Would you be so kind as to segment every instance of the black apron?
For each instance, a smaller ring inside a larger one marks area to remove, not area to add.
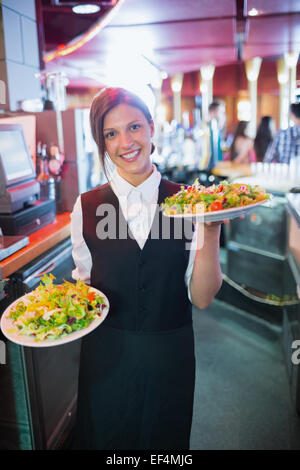
[[[188,449],[193,409],[195,374],[194,340],[191,308],[184,279],[189,257],[188,245],[192,237],[192,226],[180,229],[173,219],[167,219],[158,209],[153,223],[159,230],[150,233],[142,251],[131,235],[119,206],[118,200],[108,184],[82,195],[83,235],[92,257],[91,285],[103,291],[110,301],[110,311],[104,323],[82,340],[79,381],[75,448],[84,449],[125,450],[163,450]],[[98,240],[97,224],[105,219],[99,208],[108,203],[116,212],[117,220],[117,238]],[[178,191],[180,186],[162,179],[159,188],[159,204],[168,196]],[[120,238],[120,225],[125,223],[129,237]]]

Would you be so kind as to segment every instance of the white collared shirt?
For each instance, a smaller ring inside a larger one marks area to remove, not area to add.
[[[150,232],[156,210],[158,199],[159,186],[161,179],[161,175],[157,170],[155,165],[153,165],[153,172],[143,183],[136,187],[133,186],[120,176],[115,168],[110,184],[119,201],[122,212],[132,234],[142,250]],[[71,238],[73,246],[73,257],[76,268],[72,272],[72,277],[76,280],[79,278],[88,284],[90,283],[90,276],[92,265],[92,260],[90,252],[84,240],[82,230],[82,216],[81,197],[78,196],[71,215]],[[188,266],[185,275],[185,281],[187,286],[189,299],[191,300],[189,288],[189,284],[193,269],[195,254],[194,248],[190,253]],[[194,234],[193,244],[197,243]]]

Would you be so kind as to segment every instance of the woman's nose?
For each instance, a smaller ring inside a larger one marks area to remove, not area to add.
[[[134,145],[132,137],[127,133],[125,132],[120,134],[120,138],[119,142],[121,147],[125,149],[129,149]]]

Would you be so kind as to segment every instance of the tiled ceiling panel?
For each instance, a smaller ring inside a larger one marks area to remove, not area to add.
[[[230,47],[216,50],[213,48],[207,47],[202,49],[190,51],[185,51],[184,56],[181,51],[173,51],[163,57],[160,57],[159,62],[161,66],[164,70],[168,70],[171,75],[180,72],[178,71],[185,72],[197,70],[203,65],[214,62],[220,65],[230,63],[235,61],[235,56],[236,52],[234,48]],[[180,68],[177,66],[180,61]]]
[[[117,52],[125,58],[134,50],[144,53],[156,66],[170,74],[198,70],[201,65],[212,63],[216,66],[235,63],[238,58],[238,48],[236,32],[240,24],[237,19],[236,0],[125,0],[111,22],[93,39],[72,53],[47,64],[48,69],[60,67],[73,68],[76,72],[84,74],[85,69],[95,68],[101,76],[108,60]],[[300,51],[300,0],[247,0],[247,12],[256,7],[260,14],[255,17],[248,17],[249,32],[239,46],[242,61],[257,56],[275,59],[288,51]]]
[[[249,33],[248,40],[244,52],[244,59],[246,60],[251,57],[258,56],[266,57],[271,56],[279,56],[287,52],[295,52],[300,51],[300,14],[294,14],[292,15],[278,16],[266,18],[257,18],[250,20]]]
[[[248,12],[254,8],[260,12],[258,13],[265,14],[278,14],[293,13],[300,12],[300,0],[247,0],[247,8]]]
[[[193,21],[165,24],[160,25],[156,24],[151,25],[135,26],[125,28],[115,27],[107,27],[101,34],[91,41],[90,47],[96,50],[108,49],[113,46],[118,45],[122,46],[126,44],[142,48],[144,44],[146,50],[150,47],[157,50],[181,48],[183,52],[188,47],[195,48],[205,46],[214,46],[219,47],[234,45],[234,21],[230,19],[226,20]]]
[[[114,53],[127,54],[136,47],[162,69],[170,73],[182,72],[188,70],[196,70],[199,66],[209,62],[217,65],[234,61],[236,57],[236,49],[234,43],[234,21],[230,19],[219,19],[221,20],[195,21],[157,25],[159,24],[126,27],[109,26],[98,36],[85,46],[72,54],[70,58],[73,62],[76,58],[81,60],[85,58],[90,60],[93,56],[104,62]],[[63,60],[70,60],[66,56]]]
[[[266,18],[256,18],[250,21],[248,41],[249,44],[259,43],[264,44],[275,44],[293,42],[295,43],[300,42],[300,14],[296,14],[294,15],[288,15],[280,17]]]
[[[165,22],[180,21],[188,19],[214,18],[230,16],[235,16],[236,12],[236,4],[235,0],[225,0],[213,2],[213,9],[211,0],[126,0],[123,6],[115,17],[111,24],[117,25],[146,24],[160,22]]]

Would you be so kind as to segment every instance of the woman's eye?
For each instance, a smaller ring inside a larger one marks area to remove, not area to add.
[[[112,138],[115,136],[115,132],[114,131],[110,131],[105,134],[105,138],[109,138],[107,139]]]
[[[136,130],[140,129],[141,125],[139,124],[135,124],[131,125],[131,127],[132,130]]]

